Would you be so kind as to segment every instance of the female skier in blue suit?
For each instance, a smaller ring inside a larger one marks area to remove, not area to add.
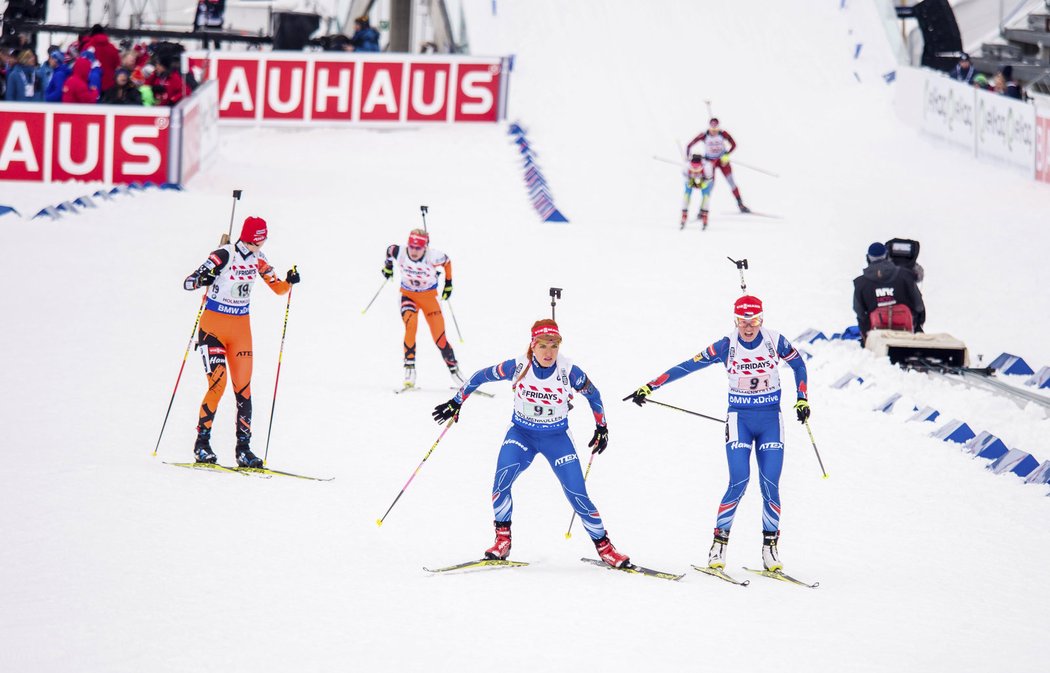
[[[452,399],[436,407],[433,414],[436,421],[443,423],[457,416],[464,401],[482,384],[497,381],[513,381],[514,407],[512,422],[500,449],[492,493],[496,537],[494,545],[484,552],[488,559],[507,559],[511,548],[512,486],[539,453],[546,458],[561,483],[564,493],[593,541],[601,560],[613,567],[620,568],[629,564],[629,557],[618,552],[609,540],[597,509],[588,496],[575,448],[568,432],[569,401],[575,391],[587,399],[595,418],[596,428],[588,447],[595,453],[602,453],[608,444],[608,433],[600,393],[584,372],[559,353],[561,337],[556,321],[545,319],[536,322],[531,329],[531,342],[525,357],[508,359],[494,366],[477,371]]]

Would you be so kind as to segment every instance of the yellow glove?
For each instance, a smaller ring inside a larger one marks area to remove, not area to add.
[[[806,399],[801,398],[797,400],[794,406],[797,416],[799,422],[805,424],[810,415],[810,405]]]
[[[652,387],[647,384],[640,387],[634,392],[623,398],[623,401],[631,401],[640,406],[644,405],[648,396],[652,394],[653,390]]]
[[[722,154],[719,160],[720,164],[723,166],[729,165],[728,164],[730,160],[730,155],[727,151],[727,153]]]

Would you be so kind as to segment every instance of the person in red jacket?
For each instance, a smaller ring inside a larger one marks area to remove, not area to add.
[[[121,65],[120,51],[112,44],[101,25],[95,24],[90,30],[85,42],[84,48],[93,47],[96,57],[100,63],[102,75],[101,90],[105,91],[114,86],[115,72]]]
[[[152,87],[155,95],[156,105],[163,105],[174,106],[186,96],[184,81],[177,69],[173,67],[173,63],[167,56],[159,59],[154,73],[146,79],[145,84]]]
[[[89,87],[88,78],[91,68],[90,62],[85,59],[79,58],[74,62],[72,72],[63,84],[62,93],[62,103],[80,103],[93,104],[97,102],[99,92]]]

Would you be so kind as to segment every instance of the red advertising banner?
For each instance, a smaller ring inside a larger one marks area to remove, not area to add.
[[[1036,118],[1035,176],[1037,180],[1050,183],[1050,110],[1044,110],[1038,109]]]
[[[374,124],[496,122],[504,118],[509,70],[506,59],[452,56],[273,52],[236,53],[199,52],[184,54],[184,67],[192,69],[200,80],[214,80],[218,83],[219,121],[306,125],[320,122],[331,124]]]
[[[151,181],[162,184],[168,180],[169,128],[170,109],[151,110],[97,105],[58,105],[17,103],[0,105],[0,180],[23,180],[45,182],[72,180],[123,183]]]

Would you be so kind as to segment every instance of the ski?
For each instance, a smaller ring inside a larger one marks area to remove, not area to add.
[[[747,212],[728,212],[719,214],[719,218],[731,218],[739,216],[755,216],[770,219],[781,220],[784,218],[779,215],[750,210]]]
[[[394,394],[399,394],[416,391],[420,391],[422,389],[412,385],[407,385],[398,389],[394,389]]]
[[[426,572],[433,573],[441,573],[459,570],[487,568],[514,567],[522,567],[530,565],[526,562],[494,559],[478,559],[480,560],[469,561],[440,568],[433,569],[422,567]]]
[[[715,568],[692,565],[692,567],[697,571],[712,576],[716,577],[730,583],[740,586],[748,586],[751,582],[748,580],[738,580],[725,573],[722,568]]]
[[[239,472],[268,478],[275,475],[290,477],[299,479],[325,482],[334,480],[334,477],[328,478],[321,478],[297,474],[283,471],[264,468],[237,467],[228,469]]]
[[[683,578],[685,574],[675,574],[648,568],[629,563],[623,567],[617,568],[609,565],[603,561],[584,557],[580,559],[581,561],[611,570],[615,570],[635,574],[640,574],[652,577],[673,581],[677,581]]]
[[[165,460],[164,464],[173,466],[214,472],[219,473],[223,472],[232,473],[249,474],[239,467],[229,467],[214,463],[200,463],[196,462],[184,463],[166,462]],[[262,478],[270,478],[270,475],[261,475],[256,475]]]
[[[815,588],[819,587],[819,581],[812,584],[807,583],[791,576],[785,574],[781,571],[777,571],[757,570],[744,567],[746,571],[773,579],[809,588]]]
[[[775,219],[779,220],[784,218],[779,215],[750,210],[748,213],[742,213],[745,214],[749,214],[754,216],[767,218],[770,219]]]

